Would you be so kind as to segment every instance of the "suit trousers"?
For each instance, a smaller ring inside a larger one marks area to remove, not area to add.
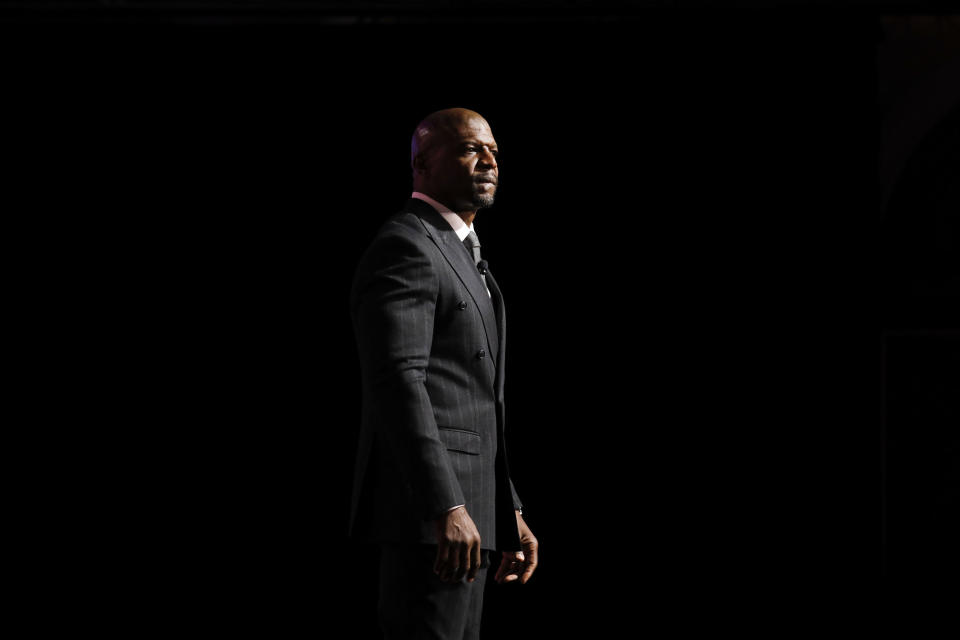
[[[436,545],[423,544],[383,543],[381,547],[380,580],[378,616],[386,640],[479,640],[484,588],[489,567],[489,551],[481,551],[481,567],[472,583],[467,582],[465,578],[457,582],[444,583],[433,571],[437,549]]]

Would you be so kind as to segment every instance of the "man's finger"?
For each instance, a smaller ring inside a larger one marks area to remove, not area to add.
[[[480,545],[478,544],[471,549],[471,565],[467,574],[467,581],[472,582],[474,581],[479,570],[482,561]]]
[[[443,550],[440,559],[439,570],[438,575],[441,581],[448,582],[452,574],[456,570],[457,562],[457,550],[446,541],[442,546]]]
[[[448,555],[447,562],[444,568],[441,572],[441,580],[445,582],[450,582],[457,571],[459,567],[459,559],[456,550],[451,550],[451,553]]]
[[[462,545],[458,543],[449,543],[448,548],[447,561],[443,571],[441,573],[441,580],[445,582],[451,582],[456,579],[462,565]]]
[[[537,566],[535,562],[529,562],[525,563],[525,567],[520,577],[521,584],[525,584],[530,578],[533,574]]]
[[[495,578],[498,583],[512,582],[519,578],[518,573],[522,561],[524,556],[522,552],[518,552],[512,553],[504,552],[503,557]]]
[[[446,550],[445,545],[441,542],[437,547],[437,553],[435,558],[435,562],[433,568],[433,572],[439,576],[442,571],[444,565],[446,561]]]
[[[469,567],[471,559],[469,546],[461,544],[458,550],[457,557],[458,563],[453,575],[454,581],[459,581],[463,579]]]
[[[500,565],[497,569],[497,573],[492,578],[498,582],[503,581],[503,574],[506,569],[505,568],[507,561],[502,559],[500,561]]]
[[[521,584],[525,584],[533,574],[538,564],[538,551],[536,547],[530,549],[528,560],[524,564],[524,568],[520,577]]]
[[[527,582],[533,574],[537,567],[539,553],[536,541],[533,541],[528,550],[528,556],[526,562],[523,563],[524,566],[523,571],[520,576],[520,584],[527,584]]]
[[[496,573],[495,578],[496,582],[501,583],[504,577],[508,571],[512,562],[507,555],[503,555],[500,564]]]

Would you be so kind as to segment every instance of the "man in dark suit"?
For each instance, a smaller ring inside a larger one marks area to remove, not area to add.
[[[536,568],[538,543],[522,518],[522,506],[509,475],[505,445],[504,394],[505,316],[500,289],[482,257],[473,224],[478,209],[492,206],[498,182],[497,145],[487,122],[475,111],[448,108],[429,115],[415,128],[411,151],[414,191],[401,212],[386,221],[359,263],[351,295],[351,311],[362,368],[363,412],[350,519],[352,534],[381,545],[379,618],[387,638],[478,638],[485,576],[491,551],[502,551],[496,581],[526,583]]]

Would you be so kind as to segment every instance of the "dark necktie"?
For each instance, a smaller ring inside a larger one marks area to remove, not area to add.
[[[463,242],[467,249],[471,251],[473,259],[475,264],[479,264],[481,260],[480,245],[477,234],[471,230],[468,235],[464,238]]]
[[[480,245],[477,234],[471,230],[468,235],[464,238],[463,243],[471,253],[475,264],[479,266],[481,259]],[[485,285],[487,285],[485,273],[481,272],[481,277]],[[490,293],[488,286],[488,294]]]

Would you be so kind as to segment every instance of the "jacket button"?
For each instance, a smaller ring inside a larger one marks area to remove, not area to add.
[[[466,307],[467,306],[465,302],[464,301],[460,301],[457,306],[458,309],[460,310],[464,310]]]
[[[480,359],[486,358],[485,357],[486,355],[485,350],[481,349],[477,354],[477,358]]]

